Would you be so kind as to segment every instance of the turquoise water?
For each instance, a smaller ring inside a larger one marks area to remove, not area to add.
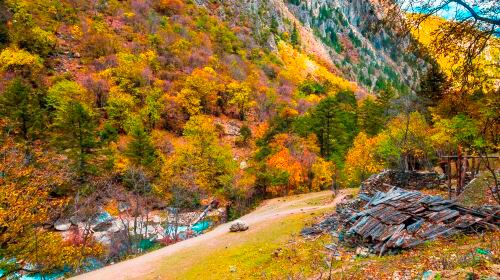
[[[192,226],[192,230],[199,234],[210,227],[211,223],[210,221],[202,221],[197,223]],[[176,227],[172,225],[168,227],[165,231],[166,234],[171,236],[175,234],[176,232]],[[177,234],[183,236],[186,231],[188,230],[188,226],[178,226],[177,229]]]
[[[205,230],[209,228],[211,224],[211,222],[209,221],[202,221],[198,223],[194,225],[193,225],[192,229],[198,233],[200,233]]]
[[[8,279],[32,280],[54,280],[59,279],[64,277],[65,273],[70,272],[68,271],[63,271],[61,272],[56,272],[49,274],[45,274],[37,273],[26,275],[22,275],[22,276],[16,273],[11,276],[8,277]],[[0,269],[0,278],[2,277],[5,272],[4,270]]]
[[[6,279],[27,280],[54,280],[64,278],[65,274],[72,271],[68,268],[61,271],[50,273],[34,273],[23,275],[18,274],[20,273],[14,273]],[[103,267],[102,263],[96,259],[92,258],[86,259],[86,264],[83,270],[87,272],[98,269]],[[0,276],[1,280],[5,272],[4,270],[0,269]]]
[[[70,270],[66,270],[62,271],[56,272],[49,274],[35,273],[27,275],[22,275],[17,274],[13,275],[8,279],[33,280],[54,280],[58,279],[63,278],[66,273],[70,272]],[[211,226],[212,222],[208,221],[202,221],[197,223],[192,226],[192,230],[198,234],[199,234],[206,230]],[[86,271],[90,271],[98,269],[104,266],[98,260],[92,259],[88,259],[86,267],[83,269]],[[146,239],[140,241],[139,248],[146,250],[152,247],[157,242]],[[186,238],[186,232],[189,228],[186,226],[177,226],[177,234],[182,238]],[[101,222],[108,220],[110,217],[108,213],[103,213],[96,219]],[[165,231],[166,234],[171,235],[175,234],[175,226],[169,226]],[[4,270],[0,269],[0,279],[5,272]]]
[[[110,221],[114,218],[107,212],[102,212],[102,214],[101,212],[97,218],[96,217],[96,222],[99,223]]]
[[[65,274],[65,272],[56,272],[54,273],[49,274],[45,274],[37,273],[28,275],[24,275],[20,278],[18,279],[25,280],[53,280],[63,278]]]

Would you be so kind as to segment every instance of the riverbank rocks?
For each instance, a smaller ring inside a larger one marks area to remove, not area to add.
[[[71,226],[71,222],[69,220],[63,219],[58,219],[54,224],[54,228],[59,231],[65,231],[69,230]]]
[[[177,224],[182,225],[188,225],[195,221],[198,216],[199,216],[201,212],[192,212],[178,213],[171,211],[173,212],[169,212],[168,217],[168,221],[176,221]]]
[[[100,232],[107,231],[113,226],[113,222],[111,221],[106,221],[97,224],[92,227],[92,230],[95,232]]]
[[[239,220],[238,220],[234,222],[233,222],[230,227],[230,232],[236,232],[245,231],[249,229],[249,228],[248,224],[243,221]]]

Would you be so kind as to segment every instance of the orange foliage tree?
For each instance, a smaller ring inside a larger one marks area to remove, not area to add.
[[[273,178],[267,191],[273,195],[294,193],[308,191],[316,191],[331,184],[333,179],[334,169],[333,163],[324,160],[318,156],[319,150],[316,138],[312,135],[310,139],[305,139],[292,135],[282,133],[275,136],[270,144],[270,148],[274,151],[269,157],[266,162],[268,171]]]

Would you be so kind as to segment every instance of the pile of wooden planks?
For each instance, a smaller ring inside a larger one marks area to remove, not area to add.
[[[377,192],[371,197],[365,194],[359,196],[367,203],[343,223],[348,235],[357,237],[367,243],[371,244],[374,251],[382,254],[389,249],[398,248],[409,248],[438,237],[447,237],[460,232],[471,232],[483,230],[499,230],[500,224],[500,207],[493,208],[488,211],[484,210],[476,210],[464,207],[451,200],[446,200],[439,196],[430,196],[417,191],[393,188],[387,192]]]
[[[394,187],[386,192],[377,191],[372,196],[361,192],[358,197],[341,202],[337,207],[336,212],[327,217],[317,224],[302,230],[301,234],[306,237],[311,237],[324,233],[328,233],[338,237],[340,241],[356,246],[368,247],[373,252],[381,254],[391,251],[410,248],[426,241],[441,237],[445,238],[458,233],[474,233],[486,230],[500,230],[500,206],[490,206],[474,209],[461,206],[454,201],[445,199],[439,196],[426,195],[418,191]]]

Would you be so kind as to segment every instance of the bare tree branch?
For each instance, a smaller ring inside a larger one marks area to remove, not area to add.
[[[472,16],[473,17],[477,20],[490,24],[496,25],[500,25],[500,19],[494,18],[485,17],[478,14],[476,12],[472,7],[463,1],[461,0],[450,0],[450,2],[453,2],[458,4],[467,9]]]

